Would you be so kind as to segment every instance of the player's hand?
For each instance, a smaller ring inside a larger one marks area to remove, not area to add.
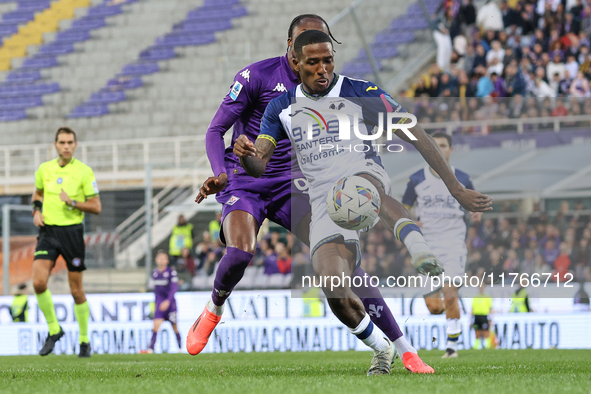
[[[227,174],[222,172],[219,176],[215,177],[208,177],[201,187],[195,201],[199,204],[211,194],[215,194],[225,189],[228,181]]]
[[[61,201],[65,203],[69,206],[73,203],[72,202],[67,193],[62,188],[59,196]]]
[[[471,218],[474,223],[479,223],[481,220],[482,216],[482,212],[470,212]]]
[[[453,197],[459,202],[462,207],[468,211],[473,212],[484,212],[492,210],[492,198],[487,195],[482,194],[474,190],[463,188],[458,192],[454,193]]]
[[[233,152],[239,157],[244,157],[255,156],[256,152],[256,148],[254,148],[254,143],[248,139],[247,135],[241,135],[235,140]]]
[[[38,227],[44,226],[44,219],[43,215],[41,211],[37,210],[34,214],[34,224],[37,228]]]
[[[170,306],[170,302],[169,300],[165,300],[160,304],[159,309],[162,313],[163,312],[167,311]]]

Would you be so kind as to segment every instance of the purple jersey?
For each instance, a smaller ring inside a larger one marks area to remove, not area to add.
[[[206,136],[206,145],[208,157],[216,176],[223,172],[238,175],[242,178],[246,177],[250,178],[241,167],[238,159],[233,152],[234,142],[242,133],[254,142],[259,134],[261,121],[268,103],[274,98],[279,96],[298,84],[298,78],[289,65],[287,55],[281,57],[271,58],[249,65],[236,74],[230,90],[222,102],[208,129]],[[292,155],[292,147],[287,139],[278,144],[272,157],[268,164],[265,175],[289,174],[294,164],[297,170],[297,162]],[[223,136],[233,124],[232,144],[224,150]]]
[[[176,293],[178,286],[178,279],[176,271],[168,266],[165,270],[161,272],[157,269],[153,270],[152,279],[155,286],[154,288],[156,309],[158,309],[158,305],[163,301],[168,299],[171,304],[171,308],[175,303],[174,294]]]

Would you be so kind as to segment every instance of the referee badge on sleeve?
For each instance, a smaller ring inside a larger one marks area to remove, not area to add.
[[[96,180],[92,182],[92,185],[94,192],[98,194],[99,192],[99,190]]]

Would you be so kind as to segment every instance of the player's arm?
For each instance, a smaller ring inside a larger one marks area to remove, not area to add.
[[[225,97],[213,118],[206,133],[205,140],[206,153],[212,168],[214,176],[207,178],[200,190],[195,201],[200,204],[208,195],[217,193],[225,189],[228,179],[225,166],[225,147],[224,136],[250,104],[252,93],[256,91],[258,84],[258,80],[250,72],[247,80],[243,76],[246,69],[236,74],[234,81],[228,93]]]
[[[85,213],[94,214],[98,215],[101,211],[102,207],[99,195],[87,198],[87,201],[79,201],[70,199],[66,192],[62,188],[62,192],[60,194],[60,199],[68,206],[73,209],[77,209]]]
[[[240,159],[241,164],[247,173],[252,176],[258,178],[264,174],[267,165],[273,154],[279,140],[287,138],[284,128],[279,116],[283,109],[280,100],[283,96],[272,100],[266,108],[261,124],[260,132],[254,144],[246,136],[242,135],[237,139],[234,148],[234,152]]]
[[[32,197],[34,224],[37,228],[38,227],[44,226],[44,218],[42,212],[42,206],[44,194],[44,185],[42,171],[42,166],[35,172],[35,190]]]
[[[482,212],[491,210],[492,199],[488,196],[475,191],[465,188],[457,179],[449,164],[445,159],[433,138],[427,134],[421,126],[419,124],[409,129],[416,139],[412,141],[402,130],[398,129],[394,132],[398,137],[414,146],[420,153],[428,164],[434,169],[444,182],[452,195],[460,204],[465,209],[472,212]],[[411,119],[406,119],[405,123],[409,123]]]
[[[241,144],[245,147],[243,152],[239,155],[241,164],[248,174],[256,178],[262,176],[266,170],[266,166],[271,158],[276,147],[275,143],[271,140],[260,135],[259,136],[254,144],[248,140],[246,136],[243,135],[238,138],[242,138]]]

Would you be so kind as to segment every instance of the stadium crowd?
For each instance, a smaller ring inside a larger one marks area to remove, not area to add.
[[[428,74],[422,76],[404,96],[423,99],[407,102],[407,110],[416,114],[420,122],[543,117],[591,114],[591,55],[590,50],[591,6],[581,0],[511,0],[498,3],[490,0],[477,11],[471,0],[445,0],[442,5],[439,17],[434,23],[434,36],[438,45],[437,63],[432,65]],[[463,128],[457,132],[472,133],[475,129]]]
[[[505,273],[505,280],[509,280],[509,274],[514,273],[524,274],[545,273],[558,274],[563,282],[566,273],[571,272],[575,281],[591,281],[591,224],[589,210],[585,211],[583,203],[579,201],[571,208],[567,201],[563,201],[558,211],[553,215],[538,210],[526,219],[500,218],[496,220],[486,219],[478,223],[469,223],[466,242],[468,251],[468,258],[466,270],[468,276],[476,275],[481,277],[483,272],[487,275],[492,274],[498,280],[500,275]],[[400,242],[395,239],[390,231],[385,230],[378,224],[377,228],[362,235],[362,266],[369,274],[383,278],[390,276],[416,276],[416,271],[412,265],[409,254]],[[514,217],[509,209],[505,209],[507,217]]]
[[[483,272],[487,275],[492,274],[497,278],[504,273],[507,281],[512,273],[527,274],[540,273],[560,274],[561,281],[565,281],[565,274],[571,272],[575,282],[591,282],[591,215],[580,200],[571,206],[563,200],[558,211],[550,215],[537,209],[528,218],[518,218],[508,204],[501,209],[507,218],[489,219],[468,223],[467,238],[468,259],[466,267],[467,275],[481,277]],[[384,279],[390,276],[417,276],[416,270],[412,265],[407,249],[379,223],[373,230],[361,234],[362,267],[368,274]],[[251,266],[261,267],[261,274],[268,275],[294,273],[294,278],[312,274],[309,256],[309,249],[290,234],[271,231],[260,240]],[[180,290],[191,290],[191,279],[195,276],[212,276],[215,272],[215,268],[225,250],[218,238],[214,239],[206,230],[192,255],[187,248],[176,262],[175,267],[179,276]]]

